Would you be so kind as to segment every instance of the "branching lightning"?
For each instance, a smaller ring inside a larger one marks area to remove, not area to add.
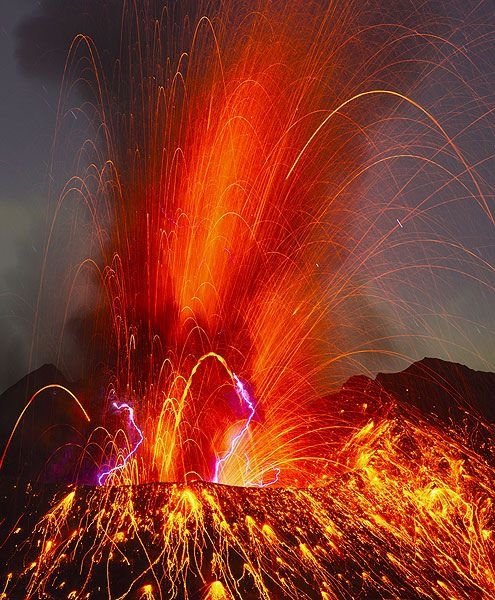
[[[120,403],[114,402],[113,407],[118,411],[124,410],[128,412],[129,418],[129,423],[133,426],[139,437],[131,450],[123,457],[121,462],[108,470],[104,471],[98,475],[98,484],[103,485],[107,480],[110,475],[125,468],[131,458],[137,451],[140,445],[143,443],[144,439],[142,432],[135,421],[134,410],[131,406],[126,403]]]

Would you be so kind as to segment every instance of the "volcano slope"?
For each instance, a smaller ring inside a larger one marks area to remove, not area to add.
[[[277,487],[241,488],[199,482],[187,484],[156,483],[134,486],[45,484],[3,477],[0,498],[1,537],[0,560],[0,597],[12,599],[37,598],[145,598],[203,598],[208,599],[237,598],[398,598],[402,599],[451,598],[480,599],[495,597],[494,492],[493,410],[490,402],[495,375],[427,358],[399,374],[379,375],[374,381],[365,377],[352,377],[338,393],[322,400],[346,422],[352,420],[351,432],[332,457],[322,457],[327,483],[302,489]]]

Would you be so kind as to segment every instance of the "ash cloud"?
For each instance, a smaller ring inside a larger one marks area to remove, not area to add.
[[[110,85],[115,81],[116,61],[124,57],[121,46],[122,0],[42,0],[34,12],[22,21],[16,32],[16,55],[20,68],[25,75],[45,82],[49,81],[58,85],[62,78],[68,51],[72,41],[77,35],[82,34],[92,39],[98,52],[101,69]],[[449,7],[449,15],[445,14],[445,2],[426,2],[419,7],[414,0],[400,0],[387,6],[377,0],[372,0],[362,5],[356,18],[356,28],[362,21],[369,24],[386,23],[398,23],[412,30],[416,27],[439,34],[446,34],[460,44],[468,34],[462,32],[463,19],[468,17],[474,23],[482,24],[487,22],[489,3],[478,4],[475,15],[470,9],[463,9],[460,3]],[[400,82],[396,82],[391,71],[377,72],[376,80],[384,79],[384,85],[404,87],[415,86],[421,75],[422,63],[409,62],[402,72]],[[374,320],[377,337],[388,338],[390,317],[377,314]],[[389,63],[406,58],[407,45],[392,46],[387,57]],[[86,319],[92,318],[82,312],[72,317],[73,331],[86,331]],[[201,3],[177,1],[170,3],[175,11],[196,11]],[[144,0],[136,3],[141,7],[147,7],[159,14],[165,3]],[[437,102],[436,94],[427,92],[423,94],[425,104]],[[422,59],[427,62],[433,47],[424,44]],[[328,3],[320,1],[314,3],[315,10],[320,10]],[[215,10],[216,2],[205,4],[209,10]],[[396,351],[391,340],[385,351]],[[78,90],[82,97],[86,92],[81,85]],[[125,103],[125,95],[119,95],[118,101]],[[440,354],[431,348],[426,352]],[[125,111],[127,106],[120,106],[121,111]],[[125,140],[120,140],[120,145],[125,146]],[[476,162],[477,150],[472,161]],[[350,73],[354,78],[360,74]],[[384,106],[383,113],[390,109]],[[466,100],[464,96],[462,102],[464,107]],[[416,42],[411,38],[411,45]]]

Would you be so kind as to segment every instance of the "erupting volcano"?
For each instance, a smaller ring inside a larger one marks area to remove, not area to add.
[[[67,236],[73,241],[88,233],[87,257],[73,265],[60,289],[65,292],[63,322],[57,344],[60,371],[77,355],[77,377],[49,368],[20,383],[22,400],[2,451],[0,598],[140,599],[359,598],[489,598],[495,596],[493,413],[481,389],[494,387],[492,375],[425,359],[399,375],[370,376],[385,359],[410,365],[416,342],[433,336],[430,317],[439,313],[460,327],[448,308],[435,314],[435,303],[447,306],[449,277],[464,277],[493,294],[493,266],[461,243],[441,212],[460,202],[493,227],[492,194],[482,174],[485,160],[470,161],[463,135],[493,112],[464,70],[471,67],[470,49],[453,42],[458,26],[434,13],[415,13],[416,25],[409,21],[408,2],[397,4],[392,22],[376,3],[303,1],[188,2],[152,0],[95,3],[81,0],[76,9],[86,16],[83,29],[74,33],[66,58],[53,163],[57,161],[68,124],[84,119],[90,132],[75,160],[74,173],[58,195],[44,255],[42,281],[36,307],[33,358],[41,342],[46,298],[60,292],[48,284],[51,262],[62,253],[54,233],[67,224],[66,205],[77,205]],[[448,104],[461,90],[480,114],[454,130],[450,120],[460,106]],[[437,91],[436,78],[444,72],[458,81],[451,94]],[[36,37],[46,15],[30,21],[23,32]],[[431,102],[421,102],[421,86],[431,87]],[[44,1],[41,10],[53,14],[58,2]],[[12,405],[18,392],[13,387],[3,398]],[[448,348],[447,337],[436,336],[439,346]],[[63,356],[71,335],[71,359]],[[455,72],[458,55],[466,62]]]

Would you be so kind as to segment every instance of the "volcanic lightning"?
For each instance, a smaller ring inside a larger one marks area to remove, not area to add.
[[[134,413],[134,409],[126,403],[120,403],[114,402],[113,407],[118,411],[124,410],[128,412],[129,416],[129,421],[139,436],[138,440],[130,451],[123,458],[121,464],[117,464],[108,471],[104,471],[98,475],[98,481],[99,485],[103,485],[110,475],[111,475],[116,471],[124,469],[131,457],[137,452],[139,447],[143,442],[144,438],[142,433],[135,421]]]
[[[213,478],[213,483],[218,483],[220,471],[223,465],[234,453],[239,443],[243,437],[248,431],[252,420],[255,414],[255,407],[242,381],[233,373],[233,377],[235,382],[236,390],[241,401],[245,403],[248,408],[249,414],[245,423],[241,430],[232,440],[228,452],[221,458],[217,459]]]

